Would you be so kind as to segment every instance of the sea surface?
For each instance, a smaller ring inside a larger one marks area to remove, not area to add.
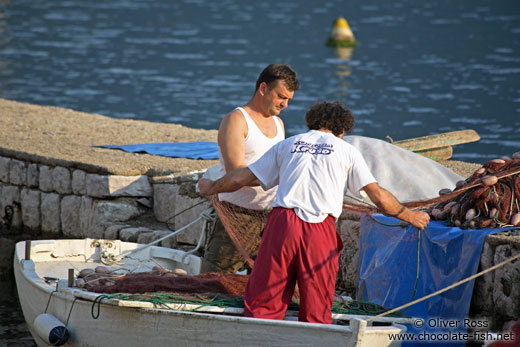
[[[479,162],[520,151],[520,4],[518,0],[447,0],[427,1],[405,0],[329,1],[273,0],[250,2],[235,0],[210,1],[200,0],[117,0],[95,1],[51,0],[0,0],[0,97],[34,104],[59,106],[113,117],[177,123],[196,128],[217,129],[223,115],[248,101],[254,90],[254,83],[259,73],[268,63],[290,63],[299,74],[301,88],[282,115],[289,136],[306,130],[304,115],[309,106],[317,100],[340,101],[353,110],[357,120],[355,134],[383,139],[387,136],[397,140],[468,128],[476,129],[481,138],[480,142],[454,147],[454,159]],[[334,21],[340,15],[347,19],[359,43],[357,48],[340,50],[324,46]]]
[[[352,110],[357,120],[354,134],[384,139],[388,136],[396,140],[464,129],[474,129],[482,136],[479,142],[455,146],[453,158],[478,163],[520,151],[520,2],[516,0],[446,0],[428,1],[406,0],[323,1],[281,0],[248,1],[232,0],[209,1],[201,0],[115,0],[93,1],[58,0],[0,0],[0,97],[40,105],[51,105],[114,117],[183,124],[194,128],[217,129],[223,116],[235,107],[245,104],[254,92],[254,84],[261,70],[269,63],[288,63],[298,72],[301,87],[282,115],[288,136],[305,131],[304,112],[317,100],[340,101]],[[344,15],[352,29],[359,44],[355,49],[336,49],[325,46],[334,20]],[[3,312],[20,313],[16,300],[6,300],[13,306],[0,306],[0,328],[5,330],[14,320]]]
[[[35,347],[36,345],[30,333],[29,332],[19,303],[13,278],[9,281],[0,281],[0,347]]]

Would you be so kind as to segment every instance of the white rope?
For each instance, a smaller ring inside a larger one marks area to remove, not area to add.
[[[449,286],[423,297],[401,306],[378,315],[370,318],[365,321],[369,322],[382,317],[403,309],[425,300],[442,293],[453,288],[469,281],[487,273],[507,264],[519,258],[520,258],[520,252],[519,254],[491,267],[476,274],[469,277]]]
[[[105,257],[107,258],[101,257],[101,262],[106,265],[110,265],[115,263],[128,256],[134,253],[142,250],[159,243],[171,237],[172,237],[185,230],[197,222],[203,220],[204,222],[202,231],[211,224],[215,222],[216,218],[216,214],[212,208],[209,208],[201,213],[200,216],[191,222],[177,230],[147,244],[141,246],[135,249],[128,251],[117,256]],[[198,242],[196,248],[188,252],[183,256],[182,261],[183,262],[187,255],[191,254],[197,251],[201,247],[203,236],[204,238],[204,232],[202,232]]]
[[[187,252],[182,256],[181,261],[183,263],[187,256],[192,254],[199,250],[202,244],[202,242],[205,236],[207,237],[208,232],[212,227],[216,220],[216,213],[214,209],[210,208],[201,213],[199,218],[203,218],[203,224],[200,236],[197,244],[195,248]]]
[[[200,216],[194,220],[186,225],[175,231],[169,234],[150,243],[141,246],[135,249],[128,251],[117,256],[114,256],[102,262],[106,264],[106,265],[110,265],[114,263],[119,261],[125,257],[129,255],[147,248],[173,236],[174,236],[181,232],[185,230],[203,218]]]

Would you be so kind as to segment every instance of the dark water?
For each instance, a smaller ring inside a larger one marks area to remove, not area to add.
[[[180,123],[188,126],[212,129],[217,128],[222,116],[236,106],[245,103],[253,92],[254,82],[262,68],[272,62],[289,62],[300,75],[301,86],[289,108],[282,113],[289,135],[304,131],[304,112],[316,100],[339,100],[352,108],[357,118],[356,134],[380,138],[390,135],[394,140],[474,127],[482,137],[481,142],[455,147],[454,159],[478,162],[519,151],[520,105],[520,4],[518,0],[456,0],[420,1],[410,0],[326,1],[274,0],[251,2],[236,0],[209,1],[199,0],[168,1],[110,0],[105,1],[27,0],[4,1],[0,8],[0,97],[38,104],[59,106],[116,117]],[[352,51],[337,51],[324,45],[334,19],[341,15],[346,16],[360,45]]]
[[[53,0],[0,0],[0,97],[34,104],[59,106],[113,117],[141,119],[158,122],[174,122],[197,128],[216,129],[223,115],[236,106],[244,104],[252,95],[255,81],[262,68],[273,62],[288,62],[299,72],[301,87],[288,109],[281,113],[289,136],[305,130],[304,113],[315,100],[339,100],[352,109],[357,119],[355,134],[384,139],[388,134],[395,140],[467,128],[477,129],[482,138],[479,142],[454,147],[454,159],[479,162],[520,151],[520,4],[517,0],[447,0],[427,1],[405,0],[328,1],[270,0],[251,2],[236,0],[207,1],[201,0],[115,0],[93,1]],[[335,50],[324,45],[334,19],[341,15],[346,17],[360,45],[353,50]],[[20,314],[15,299],[1,305],[0,340],[12,333],[18,335]]]
[[[36,345],[29,332],[27,329],[21,308],[19,305],[13,278],[13,281],[0,281],[0,346],[5,347],[13,347],[22,346],[31,347]]]

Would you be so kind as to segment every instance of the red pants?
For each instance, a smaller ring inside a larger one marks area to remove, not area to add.
[[[273,319],[283,319],[288,306],[292,298],[296,282],[298,283],[300,295],[300,304],[299,321],[330,324],[332,320],[331,313],[331,308],[335,290],[335,284],[338,267],[338,260],[343,244],[336,231],[334,219],[330,216],[320,223],[307,223],[299,218],[292,209],[276,207],[269,214],[259,251],[246,287],[244,298],[245,304],[245,316],[249,317]]]

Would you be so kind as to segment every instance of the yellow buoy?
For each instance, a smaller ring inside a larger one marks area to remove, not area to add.
[[[357,45],[357,41],[356,41],[353,33],[348,23],[345,18],[339,17],[335,21],[328,40],[326,44],[329,46],[340,47],[353,47]]]

